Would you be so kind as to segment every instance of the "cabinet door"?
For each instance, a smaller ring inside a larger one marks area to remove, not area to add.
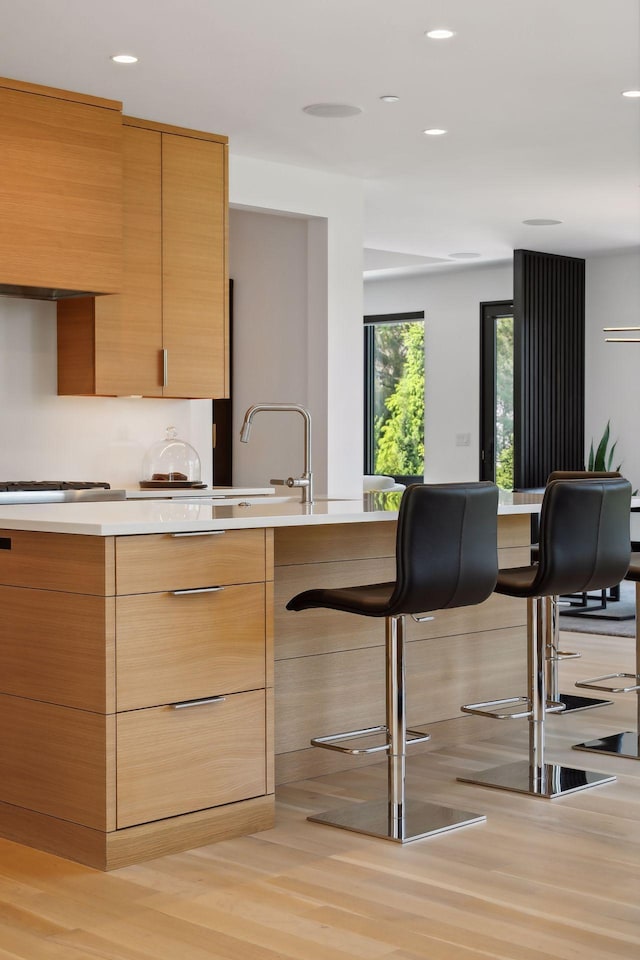
[[[266,574],[265,531],[258,529],[242,530],[210,531],[206,533],[121,536],[116,540],[117,590],[118,595],[166,591],[265,581]]]
[[[226,146],[216,142],[162,133],[163,184],[162,205],[163,229],[163,338],[167,356],[167,376],[163,396],[199,398],[220,398],[228,396],[227,373],[227,312],[226,213],[227,201]]]
[[[227,164],[227,144],[155,128],[149,122],[130,120],[124,125],[124,275],[122,297],[78,298],[58,303],[58,393],[64,395],[134,395],[191,398],[220,398],[228,396]]]
[[[117,640],[117,709],[121,711],[265,687],[265,585],[260,583],[215,588],[215,592],[178,594],[156,593],[119,597],[116,603]],[[4,660],[0,647],[0,666]],[[0,624],[0,639],[4,633]]]
[[[162,396],[162,289],[161,134],[156,131],[125,126],[123,130],[124,165],[124,262],[122,295],[94,298],[76,298],[58,302],[58,393],[62,395],[88,394]]]
[[[73,101],[73,94],[58,98],[64,92],[46,89],[48,94],[1,87],[0,92],[0,284],[21,288],[41,288],[47,290],[111,293],[121,289],[122,194],[121,115],[114,102],[102,100],[102,106]]]
[[[12,696],[0,695],[0,728],[4,732],[0,760],[0,802],[100,830],[115,828],[115,717]]]
[[[178,708],[167,706],[121,713],[117,717],[117,824],[120,828],[262,795],[266,792],[265,729],[265,694],[263,690],[236,694],[216,702]]]
[[[123,130],[124,144],[124,263],[123,292],[121,296],[96,299],[96,394],[123,395],[138,394],[149,397],[162,395],[162,287],[161,134],[154,131],[125,126]]]

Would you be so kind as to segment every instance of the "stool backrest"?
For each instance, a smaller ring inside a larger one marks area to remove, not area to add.
[[[416,484],[409,486],[403,495],[399,510],[396,544],[396,584],[390,603],[392,613],[417,613],[480,603],[493,592],[497,578],[497,520],[498,488],[489,482],[431,485]]]
[[[576,593],[614,586],[624,578],[630,559],[630,515],[631,485],[623,478],[593,479],[555,480],[547,484],[542,505],[540,519],[539,563],[534,585],[536,594],[540,596]]]
[[[611,479],[621,477],[620,473],[616,471],[607,472],[605,471],[565,471],[560,470],[551,472],[547,479],[547,484],[556,480],[600,479]]]

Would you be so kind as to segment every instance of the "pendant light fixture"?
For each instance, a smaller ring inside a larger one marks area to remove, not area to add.
[[[621,332],[632,331],[636,332],[640,331],[640,326],[625,326],[623,327],[615,327],[603,328],[603,332]],[[611,342],[640,343],[640,338],[636,337],[621,337],[619,338],[606,338],[604,342]]]

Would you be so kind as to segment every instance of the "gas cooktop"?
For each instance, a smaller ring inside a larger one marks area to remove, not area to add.
[[[126,490],[111,489],[110,484],[105,482],[77,481],[0,481],[0,504],[41,503],[126,500]]]

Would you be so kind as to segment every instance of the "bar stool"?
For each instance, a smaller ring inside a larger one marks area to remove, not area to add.
[[[386,620],[386,725],[311,739],[313,745],[350,754],[385,752],[388,758],[387,800],[351,803],[348,807],[309,817],[310,820],[403,843],[484,820],[485,816],[405,798],[406,746],[431,739],[429,735],[407,729],[405,682],[405,617],[410,614],[418,622],[434,618],[417,614],[481,603],[491,595],[497,578],[497,487],[489,482],[434,485],[411,484],[403,494],[398,515],[396,541],[396,581],[335,589],[312,589],[297,595],[287,605],[287,609],[299,611],[319,607]],[[383,734],[385,743],[365,748],[344,745],[339,742]]]
[[[621,478],[598,480],[555,480],[546,487],[541,510],[539,562],[530,566],[499,571],[496,592],[527,600],[528,696],[462,706],[463,712],[503,719],[527,718],[529,723],[529,743],[528,760],[497,767],[459,780],[547,798],[552,798],[616,778],[545,762],[545,713],[564,711],[564,703],[547,699],[545,651],[551,642],[553,596],[613,586],[624,577],[630,557],[629,520],[631,489],[629,482]]]
[[[558,596],[553,596],[551,603],[551,639],[546,651],[547,693],[550,700],[564,703],[565,708],[561,715],[612,704],[611,700],[578,695],[573,693],[560,693],[559,686],[559,662],[566,659],[580,658],[581,654],[559,650],[559,606],[561,602]],[[548,476],[547,484],[556,480],[613,479],[621,477],[620,472],[589,471],[554,471]],[[532,550],[532,561],[536,555]]]
[[[636,732],[626,731],[574,745],[574,749],[640,760],[640,628],[638,624],[640,613],[640,557],[634,555],[625,578],[636,583],[636,672],[632,674],[623,672],[607,675],[576,683],[576,687],[581,687],[614,693],[635,693],[637,697],[637,719]],[[633,682],[626,685],[603,685],[604,680],[627,679]]]

